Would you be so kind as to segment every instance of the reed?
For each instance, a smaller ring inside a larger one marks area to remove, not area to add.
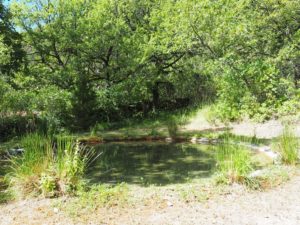
[[[230,144],[226,140],[217,148],[217,171],[219,175],[219,181],[230,182],[228,183],[240,182],[244,182],[247,176],[253,169],[250,152],[248,148],[238,145]]]
[[[75,193],[82,183],[84,173],[89,164],[96,157],[93,150],[85,147],[73,139],[60,136],[55,139],[45,136],[37,134],[30,134],[21,139],[21,145],[25,150],[22,156],[11,157],[11,171],[8,175],[10,186],[18,198],[33,195],[42,195],[46,197],[49,197]]]
[[[293,131],[290,127],[286,126],[282,134],[279,138],[279,140],[277,144],[277,148],[281,155],[281,159],[284,164],[291,165],[296,165],[299,161],[299,141],[295,135]]]

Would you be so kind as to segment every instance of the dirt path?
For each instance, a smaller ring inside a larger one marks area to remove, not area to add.
[[[174,225],[213,224],[226,224],[230,225],[234,224],[245,225],[265,225],[300,225],[300,197],[299,193],[300,189],[300,175],[288,183],[273,190],[266,192],[245,193],[242,191],[221,197],[203,204],[187,204],[174,206],[160,211],[151,211],[146,214],[138,211],[128,217],[134,218],[128,223],[122,223],[122,218],[118,219],[119,224],[150,224],[163,225],[170,224]]]
[[[282,122],[278,120],[270,120],[263,123],[258,123],[247,121],[232,123],[225,125],[220,123],[219,126],[211,124],[200,114],[191,119],[189,123],[183,127],[183,130],[190,131],[201,131],[209,129],[229,128],[233,134],[237,135],[246,136],[251,136],[249,137],[255,136],[258,138],[267,139],[271,139],[279,136],[284,130],[284,126]],[[300,121],[295,121],[291,124],[294,129],[296,136],[300,137]]]
[[[296,175],[292,180],[285,184],[272,190],[264,192],[248,192],[240,186],[236,186],[232,193],[208,201],[204,203],[198,202],[189,203],[177,202],[172,205],[154,205],[150,207],[146,205],[135,207],[131,207],[102,209],[83,218],[76,218],[71,219],[64,213],[60,211],[56,211],[53,205],[53,200],[27,200],[16,203],[12,203],[0,207],[0,225],[17,224],[65,224],[109,224],[132,225],[136,224],[145,225],[171,225],[218,224],[261,225],[296,225],[300,224],[300,176]]]

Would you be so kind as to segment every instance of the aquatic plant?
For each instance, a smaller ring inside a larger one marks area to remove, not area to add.
[[[21,139],[21,145],[25,150],[22,156],[15,156],[10,159],[12,164],[11,171],[7,176],[10,183],[10,187],[17,197],[24,197],[30,195],[39,195],[41,194],[46,197],[58,196],[61,195],[74,193],[80,188],[85,170],[91,161],[95,158],[94,151],[83,146],[78,142],[71,138],[61,137],[57,137],[56,140],[37,134],[30,134]]]
[[[251,158],[249,150],[245,147],[238,145],[231,144],[227,141],[223,142],[217,149],[217,164],[218,182],[232,183],[237,182],[244,182],[248,173],[254,169],[251,162]]]
[[[277,148],[281,155],[281,159],[284,164],[290,165],[294,165],[298,163],[299,159],[299,141],[295,135],[293,131],[290,127],[286,126],[282,134],[279,138],[279,140],[277,144]]]

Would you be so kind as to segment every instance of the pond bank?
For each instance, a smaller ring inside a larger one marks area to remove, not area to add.
[[[15,202],[0,206],[0,224],[6,225],[11,224],[43,224],[47,225],[54,224],[100,224],[111,225],[115,224],[130,225],[138,224],[149,225],[154,225],[176,224],[180,225],[205,224],[254,224],[271,224],[280,225],[284,224],[295,225],[300,223],[300,197],[299,193],[300,179],[299,171],[297,174],[286,183],[273,189],[262,192],[250,191],[243,186],[235,184],[227,188],[222,194],[205,201],[178,201],[174,193],[175,188],[171,187],[164,189],[163,195],[165,198],[154,195],[146,201],[137,201],[131,202],[127,205],[114,206],[99,208],[88,213],[79,213],[80,216],[71,216],[60,208],[56,207],[56,199],[32,199]],[[69,199],[59,199],[67,203]],[[135,189],[135,194],[140,193]]]

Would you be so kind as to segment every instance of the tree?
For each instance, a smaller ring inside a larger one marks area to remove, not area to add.
[[[21,40],[21,36],[15,30],[11,22],[11,15],[9,11],[4,6],[2,0],[0,2],[0,75],[11,76],[13,71],[15,71],[21,66],[25,52],[22,49]]]
[[[300,23],[299,12],[300,6],[298,0],[282,0],[276,1],[272,0],[254,1],[250,0],[230,1],[221,0],[215,1],[203,0],[205,1],[195,1],[193,16],[191,18],[194,37],[194,46],[207,68],[207,71],[214,74],[218,88],[219,102],[222,107],[221,111],[225,112],[229,118],[235,118],[246,112],[250,117],[261,114],[272,115],[283,102],[291,98],[292,85],[290,81],[297,77],[299,73],[298,67],[299,63],[299,33]]]
[[[136,104],[151,101],[156,107],[159,101],[158,89],[163,86],[157,84],[164,83],[173,86],[172,79],[179,74],[183,73],[183,60],[189,50],[187,44],[182,45],[184,39],[188,34],[179,29],[175,29],[174,21],[183,28],[180,18],[184,18],[182,14],[177,12],[183,4],[177,4],[173,6],[172,1],[127,1],[123,0],[117,1],[108,0],[102,1],[87,1],[83,0],[63,1],[54,0],[50,1],[33,1],[29,4],[24,3],[16,3],[13,7],[14,14],[17,19],[18,25],[22,28],[27,47],[29,67],[32,75],[36,74],[35,77],[40,84],[54,85],[74,93],[74,113],[78,107],[80,101],[80,107],[85,109],[87,113],[78,113],[82,115],[92,115],[98,107],[102,113],[106,112],[109,116],[113,116],[110,110],[117,110],[124,105]],[[88,90],[89,96],[98,96],[98,101],[94,100],[94,106],[86,101],[86,91],[78,91],[84,87]],[[77,120],[83,119],[74,115]],[[110,105],[103,105],[106,101]],[[94,111],[89,113],[88,109]]]

